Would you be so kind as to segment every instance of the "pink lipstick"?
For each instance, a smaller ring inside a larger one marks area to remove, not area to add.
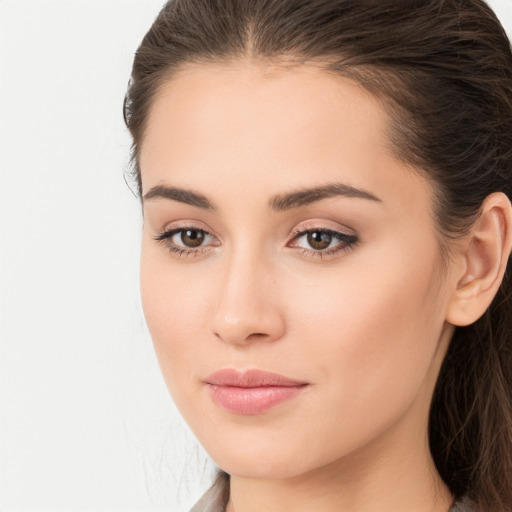
[[[215,372],[205,379],[212,400],[223,409],[238,414],[252,415],[262,413],[278,404],[299,394],[308,386],[308,382],[297,381],[278,374],[255,369],[244,371],[226,368]]]

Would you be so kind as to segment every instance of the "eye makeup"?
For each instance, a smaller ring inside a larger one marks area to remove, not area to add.
[[[358,236],[322,226],[304,224],[291,232],[290,240],[286,243],[286,247],[298,250],[301,255],[311,258],[319,258],[333,257],[354,248],[359,241]],[[205,255],[213,248],[220,245],[219,239],[204,229],[191,224],[178,227],[170,227],[159,232],[153,239],[162,244],[172,255],[179,257],[185,257]]]
[[[357,236],[325,227],[302,226],[292,232],[292,240],[286,245],[289,247],[295,247],[300,250],[301,254],[311,257],[322,258],[334,256],[347,251],[355,247],[359,240]]]
[[[158,233],[154,239],[165,247],[170,253],[179,257],[197,256],[207,253],[213,247],[220,244],[207,230],[191,225],[174,228],[165,229]]]

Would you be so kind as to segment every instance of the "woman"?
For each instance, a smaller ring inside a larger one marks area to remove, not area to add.
[[[133,170],[142,202],[144,221],[141,261],[141,287],[144,312],[165,380],[181,413],[221,471],[214,484],[193,511],[425,511],[512,511],[511,281],[506,269],[512,246],[512,60],[509,41],[491,9],[481,0],[422,1],[292,0],[173,0],[167,3],[138,48],[125,104],[125,119],[133,138]]]

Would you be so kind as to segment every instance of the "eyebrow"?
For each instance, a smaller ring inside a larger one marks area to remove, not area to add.
[[[214,210],[216,209],[212,203],[203,195],[192,191],[170,186],[159,185],[150,189],[143,197],[144,201],[150,200],[158,198],[163,198],[173,200],[191,205],[206,210]]]
[[[283,211],[307,205],[330,197],[341,196],[351,198],[360,198],[378,202],[382,202],[380,199],[371,193],[362,189],[339,183],[333,183],[322,186],[304,189],[289,193],[276,196],[270,199],[269,204],[272,209],[278,211]],[[193,191],[165,185],[157,185],[149,190],[143,197],[144,201],[160,198],[168,199],[180,202],[206,210],[215,211],[217,207],[203,195]]]
[[[360,198],[378,202],[382,202],[380,199],[368,191],[344,184],[338,183],[333,183],[326,185],[298,191],[277,196],[271,199],[270,204],[271,208],[277,211],[283,211],[310,204],[330,197],[341,196],[351,198]]]

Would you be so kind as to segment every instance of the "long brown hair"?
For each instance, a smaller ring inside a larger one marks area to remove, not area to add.
[[[512,55],[509,40],[492,10],[480,0],[170,0],[163,8],[137,50],[124,107],[125,121],[132,135],[132,173],[140,196],[142,192],[138,160],[149,109],[159,87],[188,63],[216,63],[248,59],[290,65],[310,62],[355,80],[382,101],[391,119],[390,142],[397,156],[431,179],[437,190],[434,207],[442,246],[449,252],[450,240],[466,233],[486,196],[499,190],[512,198]],[[485,315],[472,325],[456,329],[438,379],[431,406],[429,425],[430,449],[440,475],[456,496],[468,495],[483,512],[512,511],[512,282],[509,269],[498,293]]]

